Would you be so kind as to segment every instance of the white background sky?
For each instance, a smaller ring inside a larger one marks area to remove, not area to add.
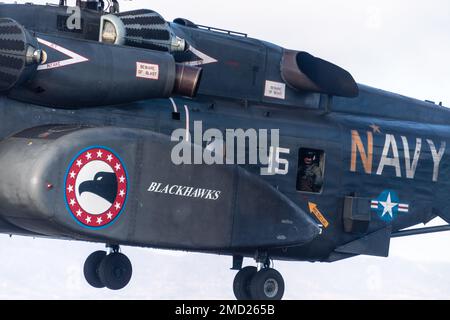
[[[282,0],[278,1],[254,0],[184,0],[121,1],[121,9],[149,8],[159,12],[170,22],[177,17],[185,17],[197,23],[248,33],[252,37],[270,41],[288,48],[302,50],[335,63],[350,71],[358,82],[420,99],[426,99],[450,105],[450,0],[417,1],[393,0]],[[93,251],[102,249],[102,245],[62,241],[0,236],[0,298],[9,299],[233,299],[232,286],[234,272],[228,270],[232,261],[227,257],[179,253],[124,247],[123,251],[133,262],[134,274],[129,286],[120,292],[93,289],[86,284],[82,275],[83,260]],[[409,238],[392,240],[390,258],[360,257],[332,264],[289,263],[279,262],[275,265],[284,276],[287,284],[285,299],[450,299],[450,232]]]

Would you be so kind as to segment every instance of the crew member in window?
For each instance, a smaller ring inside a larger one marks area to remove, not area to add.
[[[297,189],[304,192],[312,192],[316,193],[320,192],[323,184],[323,179],[322,172],[319,165],[320,160],[316,152],[312,151],[306,151],[303,156],[299,172],[298,173],[297,185]]]

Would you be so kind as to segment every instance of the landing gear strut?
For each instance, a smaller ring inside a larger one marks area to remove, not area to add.
[[[84,267],[84,272],[85,278],[89,284],[95,288],[102,288],[106,287],[112,290],[119,290],[125,287],[130,281],[132,274],[132,266],[130,261],[124,254],[120,253],[120,249],[118,245],[114,245],[112,246],[107,246],[109,253],[108,255],[105,251],[97,251],[91,254],[86,260]]]
[[[281,300],[283,296],[285,287],[283,278],[279,272],[274,269],[270,268],[270,261],[267,255],[257,255],[256,259],[258,267],[246,267],[242,269],[236,274],[233,285],[233,289],[235,296],[238,300]]]

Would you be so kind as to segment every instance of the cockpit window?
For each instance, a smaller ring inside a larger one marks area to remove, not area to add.
[[[323,150],[310,149],[304,148],[299,149],[299,160],[297,178],[297,185],[296,187],[297,191],[315,193],[319,193],[322,191],[324,178],[325,154]]]

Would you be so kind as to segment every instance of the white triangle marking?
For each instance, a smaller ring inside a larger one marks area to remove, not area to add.
[[[70,59],[63,60],[42,65],[38,66],[37,70],[47,70],[51,69],[58,68],[70,65],[85,62],[90,60],[80,55],[65,48],[59,46],[55,44],[39,38],[37,38],[38,42],[47,46],[70,57]]]
[[[196,61],[192,61],[184,62],[185,65],[195,66],[208,64],[217,62],[219,61],[207,55],[191,46],[189,49],[191,52],[201,59],[201,60]]]

